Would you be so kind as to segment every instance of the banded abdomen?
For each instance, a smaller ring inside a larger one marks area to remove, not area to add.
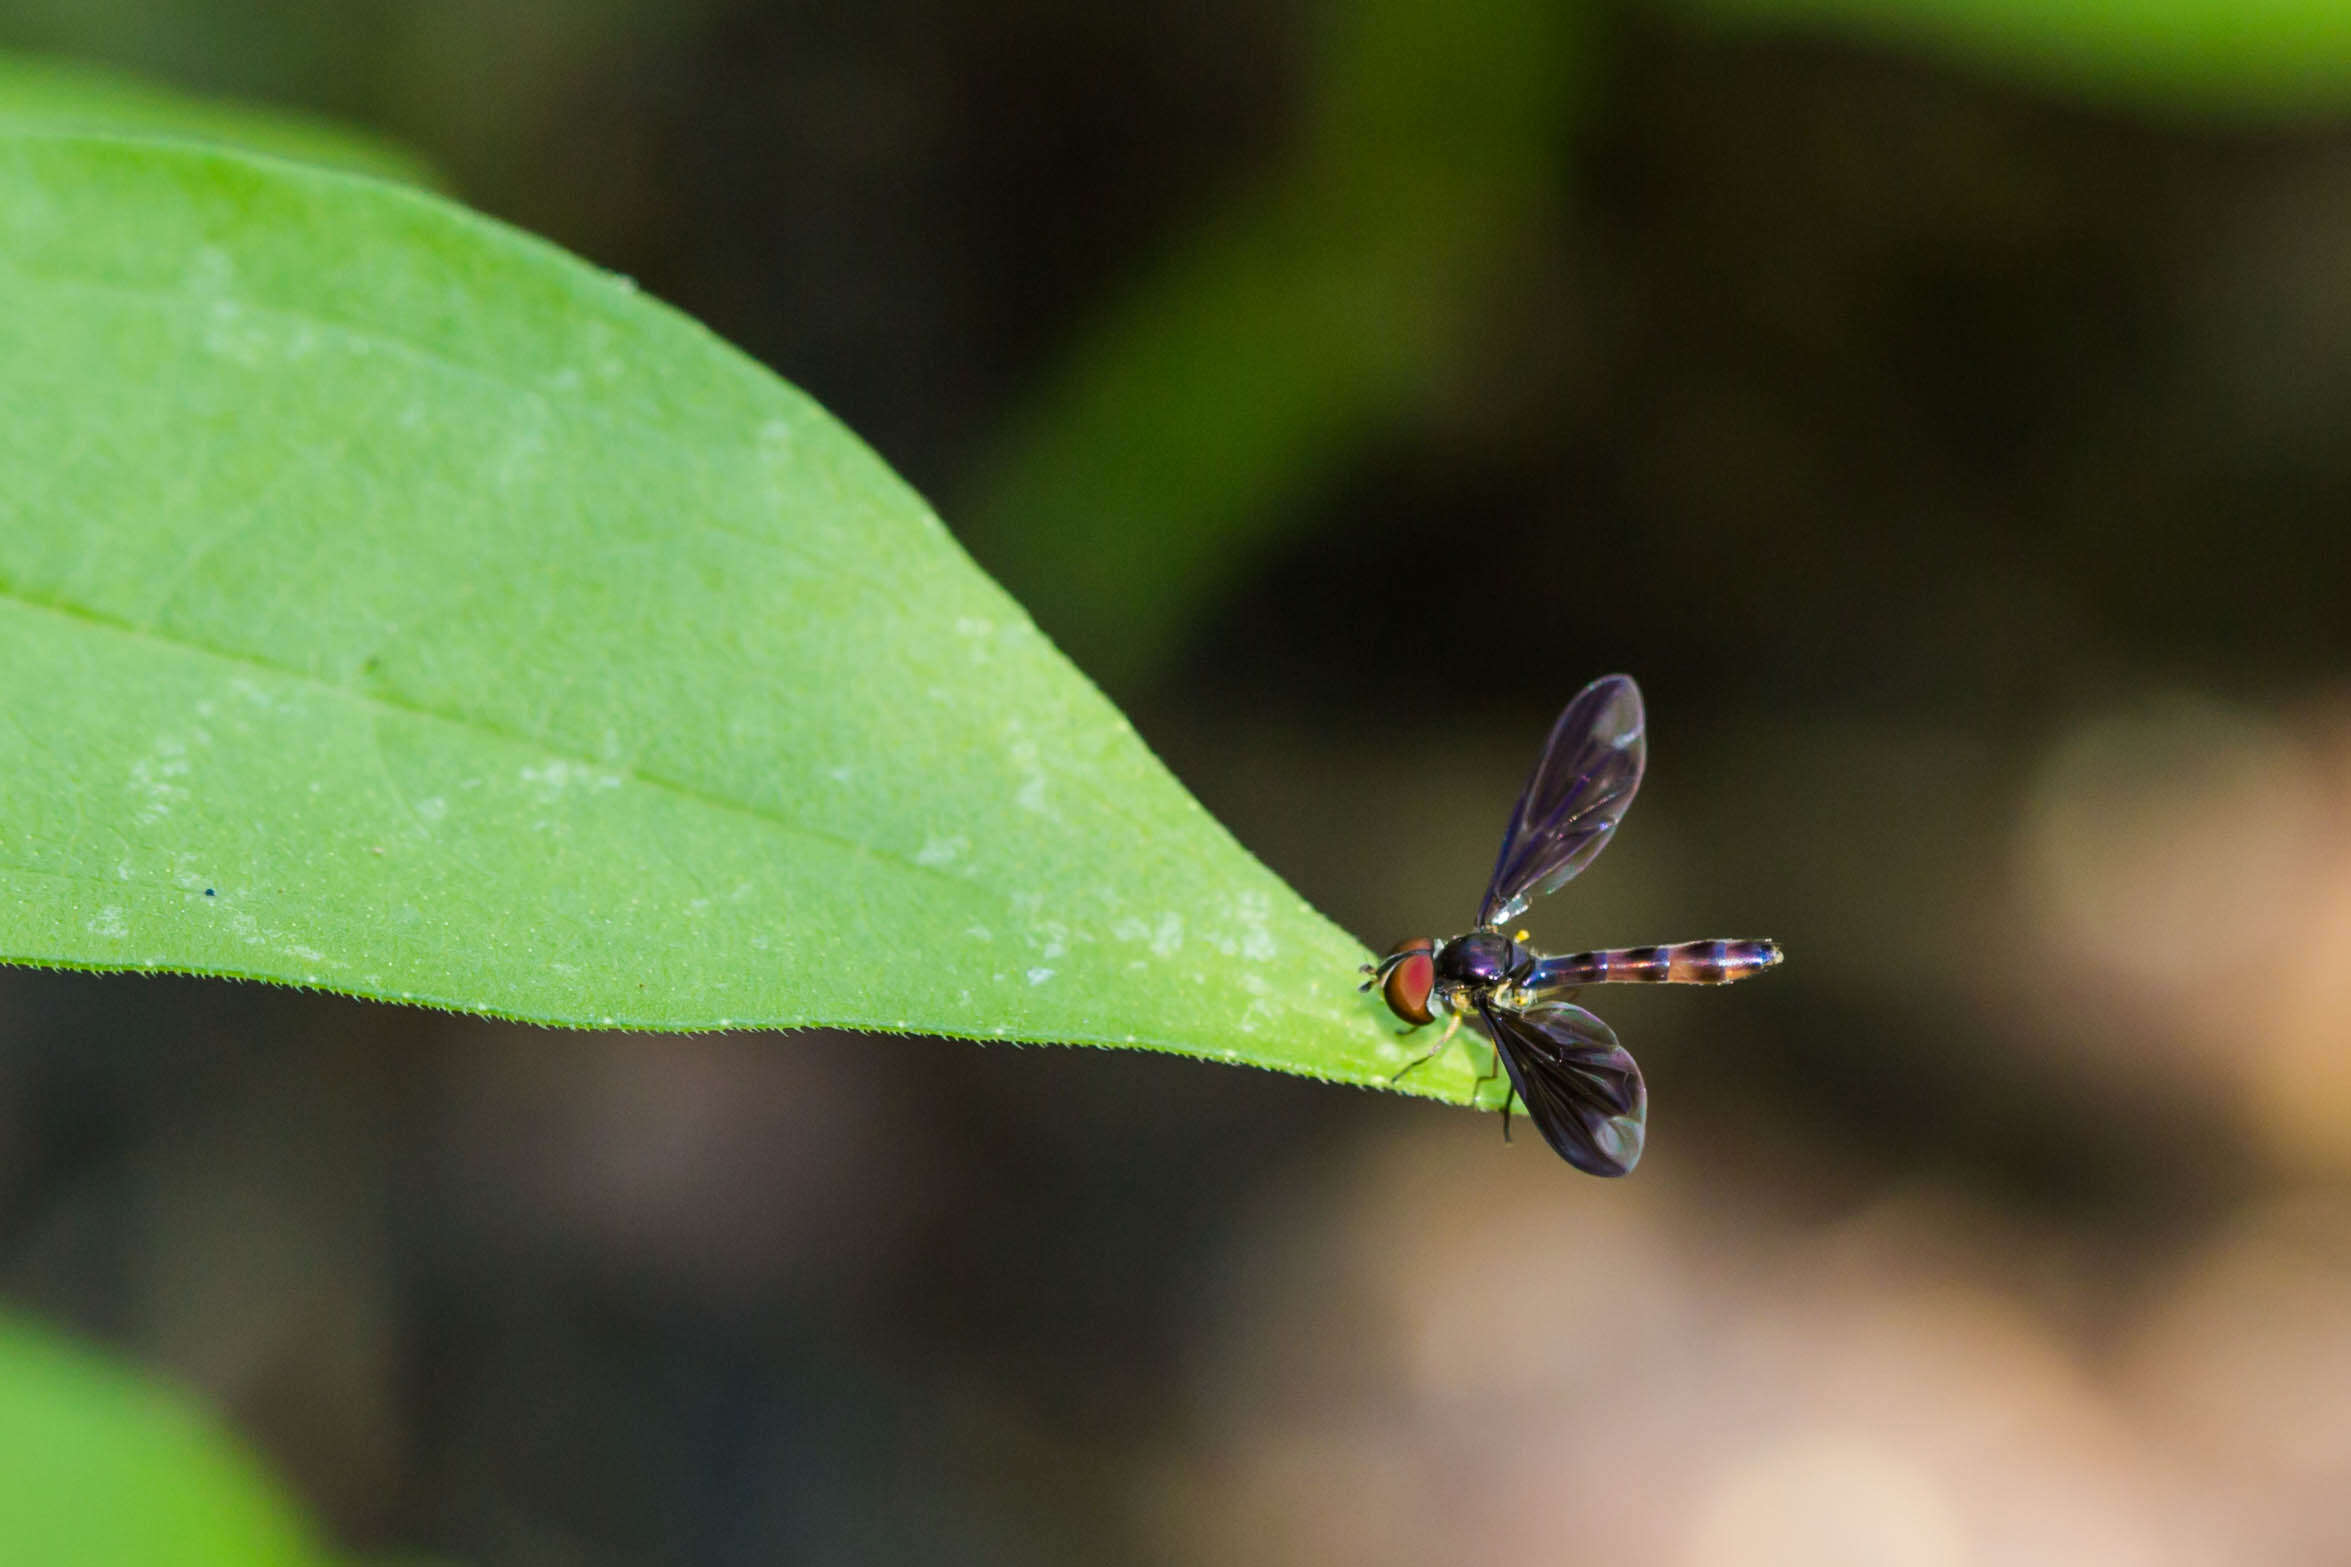
[[[1686,942],[1672,945],[1599,950],[1541,958],[1523,984],[1530,990],[1549,990],[1613,982],[1725,984],[1757,974],[1779,963],[1783,955],[1775,943],[1767,940],[1718,940]]]

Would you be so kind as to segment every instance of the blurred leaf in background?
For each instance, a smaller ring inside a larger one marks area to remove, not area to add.
[[[1375,1],[1324,9],[1298,144],[1287,166],[1207,217],[1086,333],[1029,406],[1017,414],[957,521],[976,552],[1083,667],[1115,691],[1158,669],[1195,617],[1312,513],[1307,501],[1383,434],[1426,409],[1511,262],[1560,222],[1561,163],[1588,69],[1593,20],[1584,5],[1550,0]]]
[[[123,1567],[134,1562],[165,1567],[293,1567],[324,1562],[307,1525],[243,1447],[182,1399],[19,1317],[0,1314],[0,1540],[6,1560],[29,1567]]]
[[[2351,8],[2335,0],[1989,0],[1664,0],[1667,9],[1727,27],[1793,31],[1905,47],[2014,77],[2042,90],[2162,116],[2192,115],[2253,122],[2337,115],[2351,107]]]
[[[212,109],[254,119],[294,118],[281,104],[330,118],[334,137],[367,138],[339,127],[364,126],[422,159],[437,176],[430,185],[459,190],[478,204],[494,192],[499,215],[578,246],[579,234],[645,176],[623,148],[606,143],[591,157],[573,119],[627,63],[658,71],[666,46],[706,24],[722,0],[384,0],[322,5],[303,0],[0,0],[0,45],[61,69],[69,58],[132,74],[121,81],[88,83],[95,94],[137,100],[146,91],[125,81],[172,83],[170,112],[182,131],[255,146],[243,136],[204,131],[199,121]],[[618,130],[610,103],[596,102],[607,132]],[[133,101],[120,112],[145,114],[147,106]]]
[[[41,131],[148,136],[223,144],[335,169],[429,187],[440,183],[420,158],[388,141],[303,115],[184,93],[116,72],[98,70],[63,60],[0,55],[0,133]]]

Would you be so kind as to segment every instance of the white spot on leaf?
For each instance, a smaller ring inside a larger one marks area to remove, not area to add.
[[[149,754],[133,761],[130,768],[130,789],[136,800],[134,819],[144,826],[161,821],[190,796],[183,781],[191,771],[186,742],[177,736],[159,736]]]
[[[558,794],[576,788],[607,790],[619,788],[624,778],[618,773],[563,759],[556,759],[540,766],[525,766],[520,771],[521,781],[549,799]]]
[[[1008,756],[1014,770],[1021,780],[1015,794],[1015,803],[1023,810],[1042,815],[1053,815],[1047,797],[1049,777],[1042,763],[1038,744],[1027,737],[1018,719],[1007,722]]]
[[[928,837],[914,858],[917,865],[928,867],[938,867],[953,863],[969,849],[968,840],[961,836],[934,836]]]
[[[1239,950],[1241,956],[1254,962],[1269,962],[1278,955],[1278,947],[1270,931],[1270,899],[1262,892],[1253,891],[1243,894],[1236,902],[1235,919],[1240,928]]]

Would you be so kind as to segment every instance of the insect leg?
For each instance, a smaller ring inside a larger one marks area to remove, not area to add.
[[[1415,1059],[1390,1077],[1389,1082],[1393,1084],[1399,1082],[1411,1071],[1433,1059],[1437,1051],[1433,1050],[1427,1054]]]
[[[1407,1073],[1432,1059],[1443,1051],[1461,1024],[1461,1014],[1455,1013],[1450,1018],[1446,1029],[1428,1053],[1409,1063],[1390,1078],[1391,1083],[1399,1082]],[[1398,1031],[1400,1035],[1412,1032],[1412,1027]]]
[[[1502,1072],[1499,1047],[1495,1047],[1490,1069],[1473,1082],[1471,1102],[1474,1106],[1480,1088]],[[1515,1095],[1515,1084],[1506,1096],[1503,1112],[1503,1127],[1506,1143],[1510,1142],[1510,1107]]]
[[[1495,1050],[1492,1057],[1492,1063],[1489,1070],[1473,1081],[1472,1102],[1474,1104],[1478,1090],[1486,1083],[1495,1079],[1501,1072],[1499,1051]]]

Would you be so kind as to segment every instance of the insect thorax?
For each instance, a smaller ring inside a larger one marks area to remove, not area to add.
[[[1486,992],[1520,980],[1533,961],[1532,955],[1503,932],[1481,928],[1441,944],[1435,955],[1436,978],[1441,986]]]

